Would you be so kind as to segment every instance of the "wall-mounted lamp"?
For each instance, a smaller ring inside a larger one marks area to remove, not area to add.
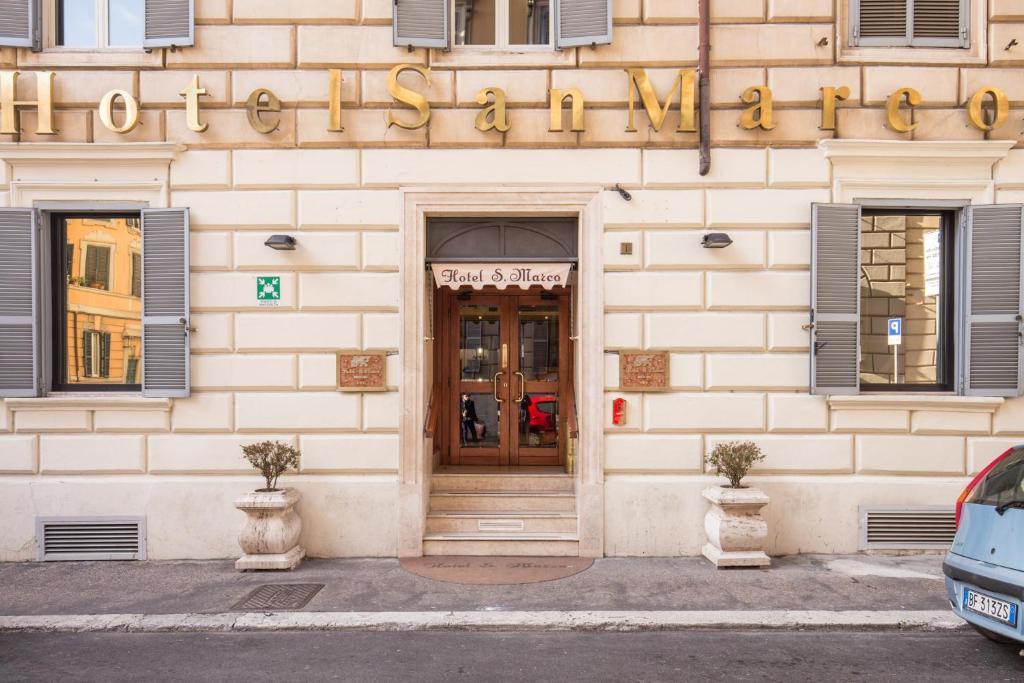
[[[290,235],[275,234],[277,235],[271,235],[264,243],[264,245],[276,250],[295,250],[297,242],[295,238]]]
[[[733,241],[727,233],[708,233],[703,236],[701,243],[704,248],[711,248],[715,249],[727,247],[733,243]]]

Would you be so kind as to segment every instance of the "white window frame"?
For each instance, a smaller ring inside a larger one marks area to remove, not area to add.
[[[462,45],[456,43],[456,0],[449,0],[449,10],[451,19],[449,27],[449,43],[453,51],[517,51],[546,52],[555,50],[555,0],[549,0],[549,12],[548,23],[549,41],[544,44],[531,45],[527,44],[509,44],[509,0],[495,0],[495,44],[491,45],[472,44]]]
[[[97,19],[96,24],[95,45],[83,47],[68,47],[57,45],[58,25],[58,17],[57,4],[61,0],[45,0],[44,17],[44,49],[48,51],[80,53],[102,52],[107,53],[140,53],[144,51],[142,43],[137,46],[109,46],[109,0],[93,0],[95,5]]]
[[[841,0],[836,28],[837,42],[839,46],[837,60],[838,64],[911,64],[915,65],[972,64],[988,64],[988,0],[968,0],[969,42],[968,47],[930,47],[867,45],[853,45],[851,41],[852,19],[851,9],[854,3],[850,0]]]

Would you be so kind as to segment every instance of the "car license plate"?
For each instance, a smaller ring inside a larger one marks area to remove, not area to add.
[[[1017,620],[1017,605],[985,595],[965,587],[963,594],[963,607],[968,610],[983,615],[1011,626],[1016,626]]]

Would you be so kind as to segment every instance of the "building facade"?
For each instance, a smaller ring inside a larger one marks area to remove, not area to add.
[[[717,481],[703,457],[721,442],[754,440],[767,454],[748,479],[768,493],[769,554],[851,552],[868,546],[867,513],[879,510],[903,520],[880,546],[915,548],[934,540],[928,525],[948,512],[971,475],[1024,436],[1020,341],[1024,175],[1024,7],[1016,0],[940,0],[926,4],[861,0],[710,0],[705,28],[697,0],[310,0],[290,3],[255,0],[0,0],[0,378],[0,561],[38,558],[40,518],[143,518],[148,559],[231,557],[242,518],[231,502],[259,484],[239,446],[270,438],[302,450],[301,470],[282,479],[302,492],[303,545],[312,556],[407,556],[466,553],[605,556],[697,555],[705,539],[702,489]],[[710,68],[698,71],[704,29]]]

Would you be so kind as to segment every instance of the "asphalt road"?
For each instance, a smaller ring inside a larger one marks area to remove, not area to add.
[[[972,633],[686,631],[629,633],[487,633],[477,632],[407,633],[65,634],[0,634],[0,680],[10,683],[17,681],[247,681],[447,681],[672,681],[689,680],[712,681],[926,681],[1024,681],[1024,659],[1015,647],[996,645]]]

